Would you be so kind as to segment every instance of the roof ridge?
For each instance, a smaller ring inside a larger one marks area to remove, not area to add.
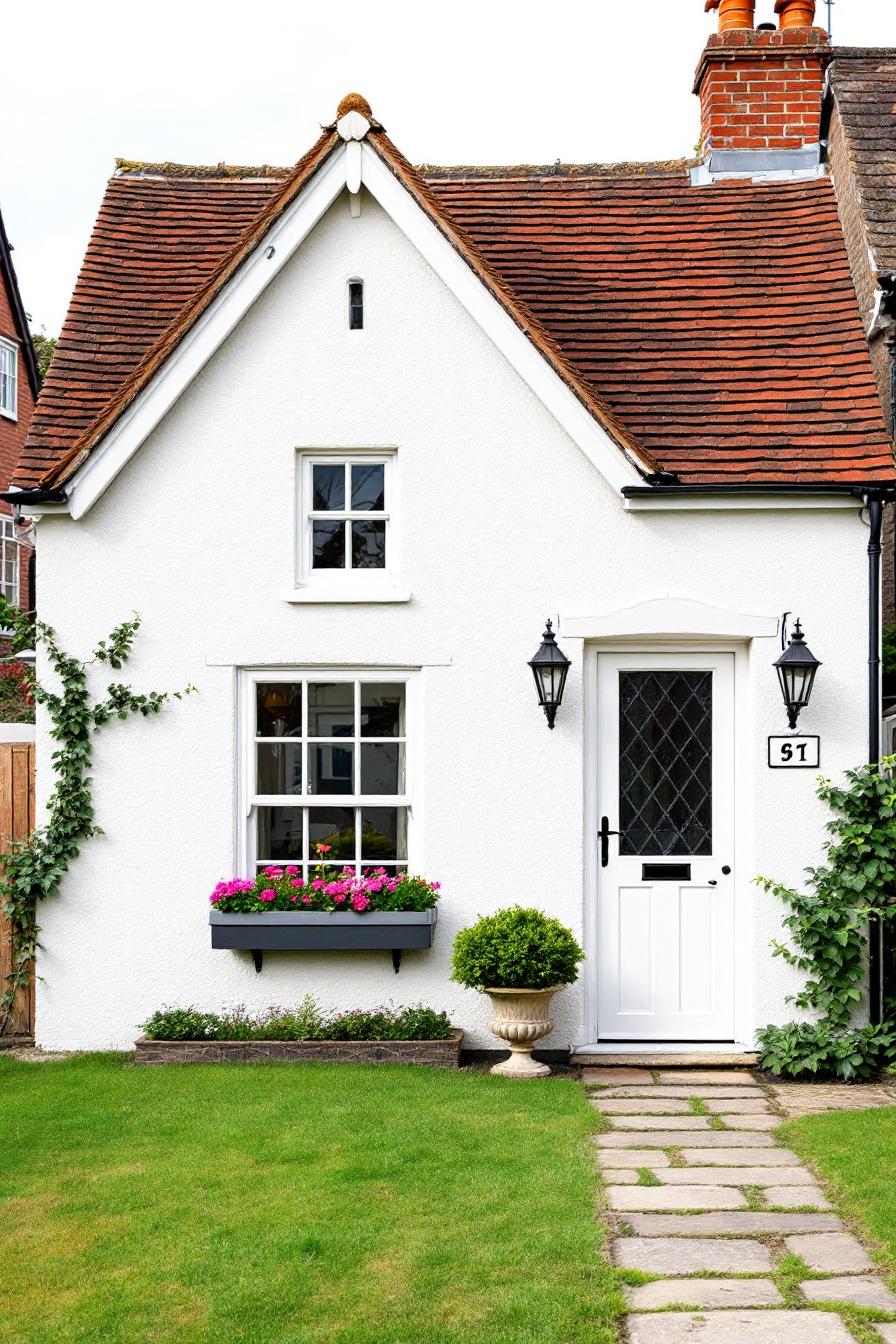
[[[472,165],[446,165],[426,164],[416,165],[415,170],[424,177],[439,178],[459,177],[488,178],[559,178],[678,175],[698,163],[697,158],[683,158],[668,160],[569,163],[558,160],[554,164]]]
[[[218,179],[232,181],[251,177],[262,180],[288,178],[294,171],[294,167],[283,167],[267,164],[258,166],[242,165],[230,165],[224,162],[213,165],[184,164],[170,161],[162,162],[153,162],[134,160],[118,157],[115,161],[114,177],[128,178],[179,179],[190,178],[204,181]]]

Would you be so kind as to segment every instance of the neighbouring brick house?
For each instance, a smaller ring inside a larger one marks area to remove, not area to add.
[[[720,20],[700,62],[701,154],[697,163],[412,168],[357,93],[291,169],[121,163],[109,184],[10,498],[40,517],[40,611],[66,644],[83,649],[136,607],[145,623],[131,672],[144,686],[198,685],[202,695],[101,744],[95,779],[102,843],[85,846],[60,899],[43,910],[36,1034],[45,1047],[124,1047],[159,1003],[287,1003],[311,991],[329,1008],[375,1004],[391,993],[447,1009],[475,1046],[490,1045],[485,1004],[449,981],[451,936],[477,914],[517,900],[541,905],[573,927],[587,954],[578,984],[557,999],[552,1047],[598,1056],[659,1042],[670,1059],[698,1043],[721,1055],[752,1046],[758,1027],[790,1018],[798,978],[769,945],[782,934],[783,904],[752,881],[758,872],[795,885],[821,856],[827,817],[814,783],[879,755],[880,521],[896,472],[819,127],[824,74],[833,54],[807,0],[776,0],[780,25],[756,27],[751,0],[709,0]],[[210,945],[206,895],[219,879],[286,863],[306,875],[318,842],[338,847],[340,861],[423,872],[443,884],[433,948],[406,953],[397,983],[387,957],[364,953],[221,950]],[[549,733],[526,667],[549,613],[570,663]],[[823,664],[809,705],[802,677],[784,707],[775,666],[790,633],[789,658],[806,657],[795,616]],[[871,948],[871,1013],[879,1009],[878,948]],[[39,761],[54,746],[39,730]]]
[[[0,214],[0,489],[7,490],[27,437],[39,390],[39,374],[26,315],[19,291],[11,254],[12,249]],[[23,529],[14,523],[12,504],[0,500],[0,590],[6,598],[28,610],[32,608],[31,585],[33,548],[29,540],[23,539]]]

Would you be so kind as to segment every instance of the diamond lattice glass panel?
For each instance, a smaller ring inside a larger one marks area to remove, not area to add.
[[[708,671],[623,671],[619,673],[620,719],[619,762],[620,853],[626,855],[706,855],[712,853],[712,673]]]

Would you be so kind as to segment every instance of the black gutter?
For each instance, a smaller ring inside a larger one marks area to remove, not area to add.
[[[4,272],[12,310],[20,335],[23,355],[32,396],[36,400],[40,391],[40,376],[27,316],[24,309],[11,256],[12,249],[0,213],[0,271]]]
[[[867,550],[868,556],[868,755],[869,763],[878,764],[881,758],[880,744],[881,688],[881,569],[883,501],[879,496],[868,496],[868,508],[870,532]],[[876,1025],[883,1021],[882,926],[877,914],[869,917],[869,1016],[871,1024]]]
[[[68,500],[63,487],[34,487],[17,490],[0,491],[0,499],[13,505],[22,505],[48,503],[63,504]]]

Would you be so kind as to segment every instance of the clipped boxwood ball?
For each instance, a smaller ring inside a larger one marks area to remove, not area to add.
[[[567,985],[575,980],[584,954],[571,932],[559,921],[534,908],[514,906],[480,918],[474,925],[459,932],[453,944],[452,979],[469,988],[545,989]]]

